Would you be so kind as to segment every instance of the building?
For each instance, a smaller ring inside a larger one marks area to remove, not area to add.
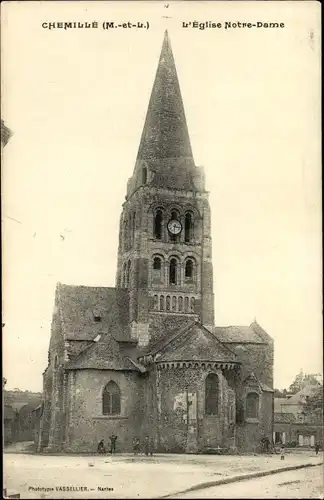
[[[37,423],[37,420],[34,411],[35,406],[41,404],[42,400],[41,394],[24,391],[3,391],[3,405],[4,440],[4,444],[22,441],[34,441],[34,428]]]
[[[11,130],[5,125],[3,120],[1,118],[1,144],[3,148],[8,142],[12,134]]]
[[[39,450],[95,451],[100,438],[107,441],[112,432],[118,436],[117,451],[131,451],[133,437],[150,435],[157,451],[174,452],[196,452],[215,447],[248,450],[257,450],[264,435],[273,440],[273,340],[255,321],[249,326],[215,326],[211,234],[211,213],[202,168],[195,166],[177,74],[169,39],[166,31],[133,174],[127,183],[127,192],[120,219],[118,258],[115,288],[57,285],[47,368],[44,373],[44,403],[39,432]]]
[[[321,409],[310,413],[305,411],[305,405],[307,398],[313,395],[316,390],[318,390],[318,386],[314,385],[310,385],[305,387],[297,393],[283,398],[274,398],[274,429],[273,440],[275,444],[282,443],[289,446],[308,447],[314,447],[316,442],[323,444],[323,413]]]

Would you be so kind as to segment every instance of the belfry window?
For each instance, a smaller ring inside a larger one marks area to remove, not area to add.
[[[115,382],[111,381],[105,386],[103,391],[102,400],[102,411],[103,415],[116,415],[120,414],[121,410],[121,397],[120,390],[118,386]]]
[[[187,281],[191,281],[193,280],[194,270],[194,265],[192,260],[190,259],[188,259],[185,264],[185,280]]]
[[[205,411],[206,415],[218,415],[219,399],[219,382],[217,374],[209,374],[206,379],[205,384]]]
[[[153,262],[153,282],[161,282],[163,277],[163,270],[162,261],[161,257],[154,257]]]
[[[258,418],[259,414],[259,395],[256,393],[249,393],[246,398],[246,417],[249,418]]]
[[[185,242],[189,242],[192,241],[193,237],[193,231],[194,227],[193,222],[193,217],[191,213],[189,212],[187,212],[185,216]]]
[[[159,209],[158,211],[157,209],[154,219],[154,237],[157,239],[162,239],[162,231],[163,217],[163,213],[161,209]]]
[[[176,285],[177,283],[177,260],[174,258],[173,257],[170,261],[169,272],[169,283],[173,285]]]

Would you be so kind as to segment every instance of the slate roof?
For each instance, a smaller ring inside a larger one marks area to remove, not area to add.
[[[296,422],[296,419],[294,414],[290,413],[279,413],[275,412],[274,415],[274,423],[291,423]]]
[[[144,126],[137,157],[138,160],[147,160],[151,158],[165,159],[166,158],[192,158],[192,152],[185,114],[178,78],[169,38],[166,31],[153,87]]]
[[[272,392],[273,394],[274,390],[274,389],[271,388],[262,382],[259,381],[259,383],[263,392]]]
[[[288,399],[286,399],[281,403],[284,404],[295,404],[297,405],[301,403],[305,400],[306,396],[312,396],[318,389],[320,385],[309,385],[307,386],[306,386],[301,390],[297,393],[292,396]]]
[[[252,343],[263,344],[267,343],[272,340],[270,336],[258,325],[254,322],[249,326],[235,326],[219,327],[215,327],[214,332],[218,339],[226,343]]]
[[[4,420],[11,420],[15,419],[16,415],[16,413],[12,407],[8,405],[5,405],[3,409],[3,416]]]
[[[130,339],[129,322],[129,297],[128,290],[104,287],[72,286],[59,283],[57,287],[57,294],[59,314],[62,321],[62,327],[65,339],[70,340],[93,340],[100,334],[108,333],[113,336],[123,339]],[[94,312],[101,315],[101,322],[96,322],[94,318]]]
[[[91,345],[87,348],[75,359],[66,365],[65,369],[88,369],[109,370],[113,370],[117,371],[121,370],[132,371],[140,371],[126,356],[122,356],[118,344],[113,337],[107,334],[107,337]]]
[[[210,361],[237,362],[237,355],[219,341],[213,333],[198,322],[196,321],[182,329],[178,330],[175,334],[156,343],[150,350],[151,354],[158,354],[158,362],[180,360],[187,361],[191,360]],[[194,337],[194,343],[190,342],[190,337]]]

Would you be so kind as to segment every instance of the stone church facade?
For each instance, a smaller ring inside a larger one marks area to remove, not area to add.
[[[131,451],[133,438],[138,436],[142,441],[147,434],[154,440],[156,452],[200,452],[207,448],[233,448],[247,451],[257,449],[264,434],[272,441],[273,423],[273,340],[255,321],[249,326],[217,327],[214,320],[213,271],[212,260],[211,216],[203,169],[195,165],[174,61],[169,39],[166,32],[133,174],[127,185],[127,192],[120,219],[116,288],[57,285],[47,368],[44,373],[44,400],[39,432],[38,450],[95,452],[98,442],[114,433],[118,436],[117,451]]]

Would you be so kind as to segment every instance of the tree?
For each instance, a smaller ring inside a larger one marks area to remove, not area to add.
[[[302,402],[303,406],[303,407],[305,414],[310,414],[319,413],[323,414],[323,385],[319,384],[309,396],[308,394]]]
[[[303,372],[302,369],[298,375],[297,374],[293,382],[289,387],[289,391],[293,394],[297,393],[307,386],[313,385],[314,386],[319,386],[321,385],[317,378],[318,377],[314,374],[305,374],[305,376]]]

